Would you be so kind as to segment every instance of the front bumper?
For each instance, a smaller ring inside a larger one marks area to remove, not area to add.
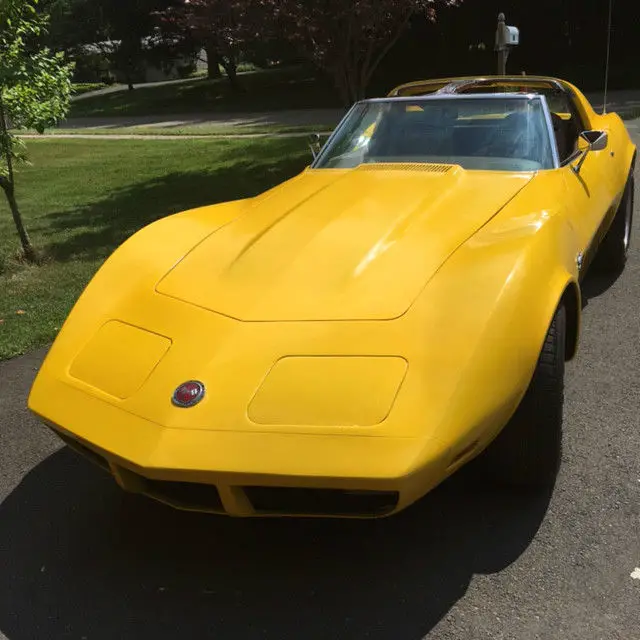
[[[166,428],[136,416],[67,384],[48,378],[46,385],[30,398],[30,408],[69,445],[110,472],[124,490],[144,494],[177,508],[238,516],[269,516],[382,517],[402,510],[438,484],[455,469],[450,463],[450,453],[445,447],[415,439],[348,435],[316,435],[288,433],[213,431]],[[45,393],[47,401],[40,406]]]

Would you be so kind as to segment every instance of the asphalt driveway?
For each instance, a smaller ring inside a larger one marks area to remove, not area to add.
[[[489,639],[637,640],[640,636],[640,578],[640,528],[640,250],[635,248],[626,271],[617,280],[589,279],[586,284],[583,335],[579,358],[568,366],[565,459],[555,490],[547,495],[522,496],[491,492],[461,472],[412,509],[391,519],[377,522],[233,520],[176,512],[139,497],[124,495],[107,475],[65,449],[25,410],[25,398],[43,352],[0,364],[0,637],[10,640],[77,640],[274,639],[484,640]],[[640,247],[640,212],[636,206],[636,247]]]

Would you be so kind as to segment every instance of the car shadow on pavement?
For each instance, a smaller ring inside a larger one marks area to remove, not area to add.
[[[467,472],[461,471],[414,507],[385,521],[314,520],[239,520],[176,511],[142,497],[123,494],[108,475],[64,448],[33,469],[0,506],[0,631],[10,640],[78,638],[87,640],[204,638],[298,640],[363,638],[417,640],[427,634],[464,594],[474,574],[498,572],[517,559],[530,544],[547,511],[551,492],[529,496],[498,492],[480,484]]]
[[[600,269],[594,264],[594,268],[588,271],[581,285],[582,301],[583,310],[588,306],[589,301],[604,294],[617,282],[624,272],[624,269],[613,271],[607,271]]]

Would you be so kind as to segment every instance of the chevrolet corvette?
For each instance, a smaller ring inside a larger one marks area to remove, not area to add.
[[[352,107],[304,172],[256,197],[198,208],[161,219],[136,233],[112,254],[81,295],[48,353],[31,390],[28,408],[75,450],[101,466],[127,491],[143,494],[177,508],[238,516],[383,517],[404,510],[472,459],[498,481],[525,488],[552,486],[561,461],[564,365],[576,355],[581,321],[581,284],[588,268],[621,271],[627,259],[632,227],[636,149],[617,113],[598,114],[577,87],[556,78],[518,76],[435,80],[402,85],[383,98],[363,100]]]

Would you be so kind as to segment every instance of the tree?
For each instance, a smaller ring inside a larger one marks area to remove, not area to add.
[[[232,86],[236,89],[240,88],[237,77],[237,69],[240,54],[248,41],[257,37],[256,31],[260,28],[258,16],[262,5],[255,0],[185,0],[187,22],[195,38],[202,41],[207,54],[208,64],[222,65]],[[262,29],[267,28],[267,23],[262,21]]]
[[[164,63],[178,59],[184,59],[196,61],[200,58],[200,52],[202,48],[202,43],[198,42],[190,30],[186,18],[183,0],[175,5],[154,13],[154,33],[152,41],[153,46],[152,50],[153,56],[160,59],[160,66]],[[222,76],[217,60],[209,59],[208,64],[208,72],[209,78],[218,78]]]
[[[375,70],[406,29],[412,17],[421,11],[428,21],[436,21],[438,7],[460,5],[463,0],[351,0],[347,3],[343,0],[263,0],[279,23],[282,33],[297,43],[303,53],[331,76],[343,100],[347,104],[362,98]]]
[[[6,196],[21,243],[24,257],[29,261],[35,261],[36,255],[18,207],[15,195],[15,163],[26,160],[23,143],[14,132],[16,128],[31,128],[41,132],[65,116],[68,109],[71,89],[72,65],[66,63],[62,54],[52,52],[41,44],[47,20],[36,12],[37,0],[3,0],[0,6],[0,185]]]
[[[102,13],[104,28],[108,41],[114,44],[111,50],[111,60],[115,69],[121,72],[130,91],[134,89],[134,82],[140,77],[146,55],[145,39],[152,34],[154,23],[153,15],[155,11],[163,9],[170,4],[170,0],[112,0],[94,0],[95,7]]]
[[[43,36],[47,46],[58,51],[71,51],[79,45],[93,44],[106,38],[106,29],[102,7],[96,0],[39,0],[38,7],[39,13],[49,16],[49,22],[46,34]]]
[[[131,90],[141,77],[144,63],[151,59],[161,65],[169,63],[171,51],[167,51],[167,57],[163,57],[163,48],[156,51],[150,50],[156,43],[153,37],[156,25],[156,14],[169,8],[173,5],[181,5],[184,0],[40,0],[40,8],[44,7],[44,12],[51,14],[51,27],[49,31],[49,43],[56,48],[67,51],[71,56],[81,59],[88,56],[88,51],[92,51],[109,63],[110,70],[119,72]]]
[[[179,33],[183,43],[189,43],[195,50],[204,49],[207,57],[209,79],[219,77],[219,64],[223,67],[232,86],[237,89],[241,89],[237,76],[237,68],[240,56],[250,42],[259,37],[264,38],[269,27],[269,20],[266,19],[269,6],[260,0],[182,0],[181,5],[162,13],[162,28],[170,38],[175,38]]]

